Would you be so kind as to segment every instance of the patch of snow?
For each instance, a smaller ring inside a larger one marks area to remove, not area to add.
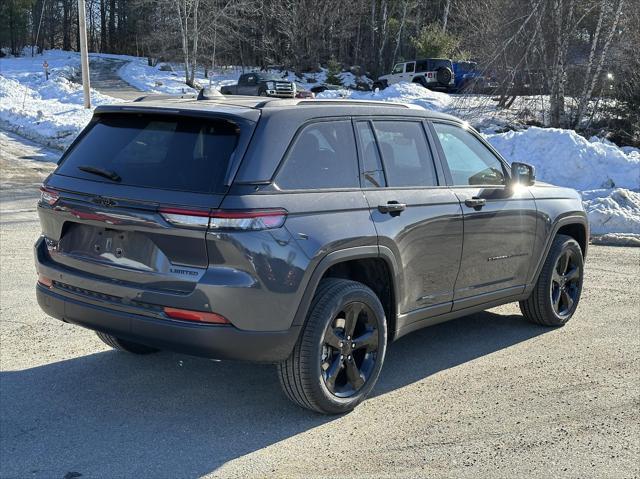
[[[532,127],[527,130],[485,135],[488,140],[509,162],[518,161],[529,163],[536,167],[536,175],[540,180],[561,186],[565,186],[580,190],[617,187],[636,190],[640,190],[640,154],[636,151],[627,152],[612,144],[589,141],[571,130]]]
[[[364,92],[344,89],[334,90],[328,90],[318,94],[316,98],[334,99],[341,98],[345,98],[361,100],[367,100],[384,101],[415,104],[421,106],[426,109],[443,112],[450,111],[454,98],[448,94],[427,89],[416,83],[412,83],[400,82],[392,85],[382,90],[368,92]]]
[[[599,235],[613,233],[624,233],[637,235],[640,239],[640,193],[622,188],[601,189],[582,192],[583,202],[588,215],[592,234]]]
[[[608,233],[608,234],[592,236],[591,243],[595,244],[613,246],[621,246],[640,247],[640,235],[621,233]]]
[[[83,108],[83,93],[81,85],[68,80],[76,75],[79,67],[79,55],[53,49],[38,57],[0,58],[0,126],[45,145],[64,150],[75,138],[91,119],[93,110]],[[91,100],[93,106],[118,102],[118,100],[91,90]],[[49,81],[45,79],[41,63],[48,61],[50,74]]]

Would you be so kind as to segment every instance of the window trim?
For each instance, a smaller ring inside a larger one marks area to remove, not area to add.
[[[387,173],[382,157],[376,134],[372,124],[372,120],[369,118],[362,118],[358,117],[356,118],[352,118],[352,122],[354,134],[356,140],[356,144],[358,156],[359,174],[361,190],[376,190],[388,187]],[[366,186],[364,182],[364,175],[365,171],[364,166],[364,146],[362,145],[360,136],[357,131],[357,123],[365,123],[369,128],[373,138],[376,150],[378,154],[383,175],[384,184],[379,187],[371,186]]]
[[[293,136],[288,145],[274,172],[269,181],[272,188],[276,191],[290,193],[341,191],[360,191],[362,186],[360,176],[360,162],[358,153],[357,136],[353,128],[352,118],[349,116],[338,116],[334,117],[327,117],[313,118],[309,119],[300,125]],[[348,187],[336,187],[314,188],[294,188],[288,189],[280,187],[277,183],[277,178],[289,159],[292,150],[303,130],[308,127],[316,123],[333,122],[337,121],[350,122],[352,126],[351,131],[353,138],[356,155],[357,186]]]
[[[427,123],[435,144],[441,166],[443,168],[447,186],[451,188],[484,188],[503,189],[507,187],[510,182],[511,176],[511,168],[507,161],[472,127],[465,127],[463,123],[444,119],[429,119]],[[457,127],[468,132],[487,148],[492,155],[499,161],[502,166],[505,179],[505,185],[454,185],[453,178],[445,154],[435,129],[435,124],[446,124]]]

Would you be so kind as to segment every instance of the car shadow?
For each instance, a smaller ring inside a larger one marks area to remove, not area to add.
[[[227,462],[336,419],[300,409],[287,401],[281,393],[273,366],[228,362],[217,362],[170,353],[136,356],[107,351],[18,371],[2,372],[0,376],[1,406],[0,477],[62,477],[73,471],[91,477],[199,477],[215,470]],[[415,332],[391,345],[380,380],[373,393],[379,395],[402,387],[441,371],[529,339],[549,330],[526,323],[520,316],[507,316],[484,312]]]

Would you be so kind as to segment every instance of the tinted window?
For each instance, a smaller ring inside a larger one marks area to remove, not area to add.
[[[426,60],[420,60],[416,62],[416,72],[421,72],[428,71],[428,61]]]
[[[505,177],[502,164],[491,151],[472,134],[463,128],[448,124],[435,123],[434,126],[451,172],[454,185],[501,185],[505,183]]]
[[[357,135],[358,133],[361,149],[361,155],[363,166],[363,183],[365,187],[380,187],[385,185],[384,174],[378,149],[369,122],[357,122],[356,125]]]
[[[422,124],[418,122],[406,121],[375,121],[373,123],[385,166],[389,186],[437,186],[437,179],[433,159],[425,135]]]
[[[348,188],[353,187],[359,187],[357,157],[351,121],[330,121],[314,123],[305,127],[296,138],[276,179],[277,186],[284,189]]]
[[[117,184],[208,193],[225,191],[224,182],[229,162],[236,145],[239,131],[236,125],[225,121],[206,121],[186,118],[130,115],[101,116],[97,123],[93,124],[79,142],[64,159],[57,173],[62,175]],[[120,177],[120,181],[113,181],[98,175],[83,171],[79,167],[97,168],[115,173]]]
[[[415,68],[415,62],[411,62],[406,64],[406,72],[414,72]]]

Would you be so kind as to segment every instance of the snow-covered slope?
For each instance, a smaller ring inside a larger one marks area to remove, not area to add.
[[[520,161],[532,164],[536,167],[537,177],[542,180],[580,190],[617,187],[640,190],[640,151],[636,149],[627,149],[628,153],[615,145],[601,142],[596,139],[588,140],[571,130],[532,127],[522,131],[511,131],[506,133],[485,135],[489,142],[510,162]]]
[[[45,56],[0,59],[0,127],[4,128],[54,148],[63,149],[69,145],[90,120],[93,110],[83,108],[83,95],[81,86],[69,80],[75,76],[79,68],[79,59],[78,54],[55,50],[46,52]],[[93,106],[120,101],[91,89],[91,98]],[[49,80],[45,79],[42,64],[44,60],[48,61],[50,74]]]

